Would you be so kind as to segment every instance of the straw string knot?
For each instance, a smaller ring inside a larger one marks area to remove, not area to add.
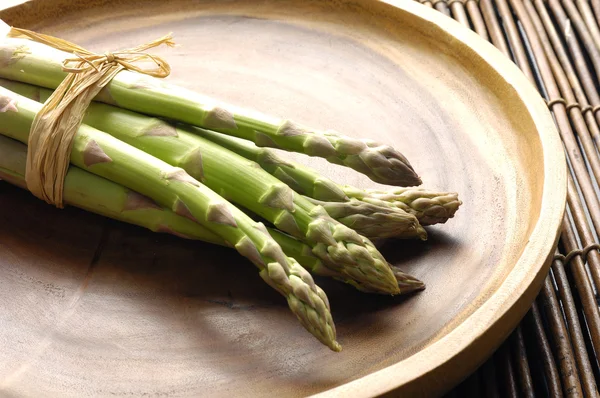
[[[114,63],[115,61],[115,55],[110,52],[105,52],[106,62],[110,63]]]
[[[99,92],[121,71],[126,70],[158,78],[166,78],[171,72],[169,64],[159,56],[148,54],[147,50],[164,44],[170,47],[176,46],[170,34],[131,49],[96,54],[66,40],[18,28],[11,28],[8,37],[25,38],[73,55],[63,60],[62,69],[68,74],[45,103],[34,119],[30,131],[28,146],[26,177],[27,187],[34,195],[59,208],[63,208],[63,185],[69,165],[73,140],[82,122],[86,109]],[[150,63],[155,67],[141,67],[138,63]]]

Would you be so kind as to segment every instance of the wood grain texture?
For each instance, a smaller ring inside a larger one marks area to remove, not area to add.
[[[174,71],[168,80],[236,104],[322,128],[332,128],[353,136],[366,136],[395,145],[409,158],[429,188],[458,191],[464,203],[456,218],[442,226],[431,227],[427,243],[391,242],[382,249],[388,260],[427,282],[428,289],[406,300],[367,296],[330,281],[317,280],[329,295],[343,350],[339,355],[325,350],[299,327],[278,295],[264,285],[252,267],[232,251],[155,234],[71,209],[57,210],[5,184],[0,185],[0,305],[0,340],[6,348],[0,355],[0,392],[21,396],[156,396],[302,396],[322,393],[330,396],[435,395],[448,389],[477,368],[508,335],[529,308],[547,272],[565,206],[566,169],[560,141],[546,106],[525,77],[502,54],[474,33],[425,6],[406,1],[341,0],[219,1],[124,2],[116,0],[37,0],[0,12],[0,17],[10,24],[58,36],[98,51],[130,47],[172,31],[181,47],[155,51],[168,59]],[[335,179],[364,187],[378,186],[345,169],[318,160],[286,155],[310,164]]]

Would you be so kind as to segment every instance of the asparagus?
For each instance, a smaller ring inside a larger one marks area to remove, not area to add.
[[[427,240],[427,232],[419,223],[415,216],[411,214],[391,206],[382,206],[362,201],[352,198],[345,202],[326,202],[313,199],[308,197],[307,199],[316,205],[322,206],[331,217],[341,222],[352,229],[354,225],[361,225],[359,231],[364,235],[373,239],[398,238],[409,238],[418,237],[423,240]]]
[[[422,226],[444,223],[449,219],[453,217],[462,203],[458,198],[458,194],[451,192],[440,192],[419,188],[396,188],[389,191],[375,190],[366,190],[348,185],[340,185],[325,177],[309,167],[282,159],[273,150],[266,148],[259,148],[246,141],[238,139],[216,132],[203,129],[195,129],[197,134],[234,152],[248,159],[256,162],[265,170],[290,186],[296,191],[314,199],[315,203],[326,202],[351,202],[355,200],[377,206],[380,212],[384,209],[395,208],[414,215]],[[407,238],[416,236],[409,231],[400,235]],[[417,235],[422,234],[422,229],[417,229]]]
[[[200,223],[221,238],[256,265],[263,280],[285,297],[290,308],[304,327],[320,341],[334,351],[340,351],[341,347],[336,340],[336,332],[326,295],[314,282],[311,275],[292,258],[287,257],[263,226],[255,222],[234,206],[193,178],[181,168],[174,167],[103,132],[82,124],[74,138],[70,158],[71,164],[115,182],[150,198],[162,206],[170,208],[176,213]],[[2,134],[27,144],[32,121],[43,105],[0,87],[0,130]]]
[[[402,186],[421,185],[421,180],[407,159],[393,147],[367,139],[356,139],[330,131],[318,131],[287,120],[282,120],[250,110],[219,102],[213,99],[154,78],[123,70],[116,76],[97,99],[129,110],[172,119],[249,140],[259,146],[272,147],[327,159],[331,163],[347,166],[366,175],[374,181],[384,184]],[[73,56],[29,39],[7,38],[0,45],[0,77],[55,89],[66,76],[62,68],[62,61]]]
[[[335,277],[363,290],[394,294],[400,293],[396,280],[386,261],[371,242],[354,231],[330,218],[322,208],[295,193],[287,186],[252,162],[208,140],[189,132],[190,127],[183,125],[175,127],[163,121],[105,104],[93,103],[88,109],[84,123],[103,131],[172,165],[180,167],[215,191],[230,200],[243,206],[274,224],[278,228],[310,244],[314,253],[335,273]],[[412,215],[405,213],[392,219],[393,209],[386,209],[376,215],[393,222],[400,221],[405,231],[416,231],[419,227],[417,219]],[[51,92],[43,89],[37,90],[21,83],[3,81],[0,83],[21,94],[44,101]],[[373,226],[374,222],[367,217],[350,219],[345,213],[342,218],[360,231],[361,224],[377,238],[386,236],[376,236],[379,230],[386,232],[391,229],[379,229]],[[354,210],[369,208],[368,204]]]
[[[104,178],[88,172],[74,166],[70,166],[66,176],[64,188],[64,198],[66,203],[78,208],[120,221],[146,228],[157,233],[166,233],[186,239],[198,240],[226,247],[227,243],[220,237],[201,225],[168,209],[161,207],[149,198]],[[0,179],[27,190],[25,179],[27,147],[18,141],[0,135]],[[268,232],[281,247],[287,256],[296,259],[304,268],[317,275],[330,276],[331,272],[322,263],[320,259],[313,254],[309,246],[273,228],[267,228]],[[391,266],[397,279],[401,292],[406,293],[424,289],[424,283],[411,277],[395,267]]]
[[[195,239],[223,246],[228,246],[221,237],[199,224],[187,218],[176,214],[168,209],[161,207],[151,199],[114,182],[71,165],[67,173],[64,186],[64,201],[69,205],[113,219],[144,227],[156,233],[167,233],[188,239]],[[27,191],[27,185],[25,181],[27,146],[13,139],[0,135],[0,178]]]
[[[445,223],[448,219],[453,218],[456,212],[462,203],[458,198],[458,194],[451,192],[439,192],[418,188],[397,188],[389,191],[375,190],[363,190],[347,185],[342,188],[348,197],[375,205],[384,206],[390,206],[407,212],[416,216],[420,223],[425,226],[441,223]]]

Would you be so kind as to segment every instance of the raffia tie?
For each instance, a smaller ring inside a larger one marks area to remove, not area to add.
[[[74,58],[68,58],[63,61],[63,70],[69,73],[45,103],[34,119],[29,135],[26,174],[27,187],[34,195],[59,208],[63,208],[63,185],[69,165],[73,139],[81,124],[86,110],[93,98],[122,70],[128,70],[159,78],[167,77],[170,73],[170,65],[160,57],[144,53],[149,49],[164,44],[171,47],[175,45],[170,34],[153,41],[128,50],[98,54],[89,51],[77,45],[61,39],[17,28],[11,28],[9,37],[27,38],[74,55]],[[154,63],[155,68],[143,68],[134,64],[141,61]]]

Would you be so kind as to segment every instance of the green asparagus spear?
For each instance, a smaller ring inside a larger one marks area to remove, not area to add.
[[[388,191],[376,190],[363,190],[347,185],[342,187],[348,197],[379,206],[389,206],[403,210],[414,215],[423,226],[431,225],[441,223],[445,223],[448,219],[453,218],[456,212],[462,203],[458,198],[458,194],[451,192],[440,192],[428,190],[420,188],[396,188]]]
[[[65,180],[64,191],[65,202],[69,205],[110,218],[146,228],[154,232],[171,234],[186,239],[199,240],[223,246],[229,246],[222,238],[199,224],[185,217],[176,214],[169,209],[163,208],[149,198],[128,189],[123,186],[74,166],[70,166]],[[0,135],[0,179],[27,190],[25,179],[27,147],[18,141]],[[292,237],[272,228],[267,228],[268,232],[282,248],[286,255],[295,259],[305,268],[316,275],[331,276],[332,272],[322,264],[321,260],[313,254],[310,247]],[[393,266],[392,267],[402,294],[424,289],[424,284]]]
[[[310,274],[293,259],[286,256],[264,227],[255,222],[234,206],[193,178],[181,168],[174,167],[103,132],[82,124],[73,140],[70,160],[72,164],[90,172],[108,179],[151,198],[161,206],[173,209],[176,213],[200,223],[234,247],[257,266],[264,281],[286,297],[289,307],[304,327],[323,343],[336,352],[342,349],[336,340],[336,332],[325,293],[315,284]],[[43,105],[0,87],[0,133],[27,144],[32,121]]]
[[[248,209],[276,225],[280,229],[304,241],[313,247],[313,252],[343,280],[362,290],[393,294],[399,294],[396,280],[386,261],[369,240],[364,238],[351,229],[331,219],[323,209],[294,192],[286,185],[263,170],[256,164],[208,140],[189,132],[190,126],[181,125],[177,128],[163,121],[105,104],[92,103],[88,109],[84,122],[150,154],[174,166],[178,166],[219,194]],[[416,218],[403,211],[401,217],[392,218],[393,208],[375,215],[393,222],[400,221],[399,227],[417,234],[420,227]],[[45,89],[35,90],[21,83],[3,81],[1,82],[16,92],[44,101],[51,92]],[[373,227],[375,221],[365,217],[352,219],[346,214],[340,215],[356,229],[362,225],[377,238],[388,237],[375,235],[380,231],[385,232],[391,230]],[[359,206],[358,210],[368,208],[369,205]]]
[[[189,90],[166,83],[158,79],[123,70],[97,99],[134,111],[168,118],[253,141],[256,145],[276,148],[324,158],[332,163],[344,165],[364,174],[376,182],[390,185],[405,186],[421,185],[421,181],[407,159],[393,147],[367,139],[355,139],[332,131],[324,132],[305,127],[288,120],[282,120],[253,111],[222,103]],[[16,80],[55,89],[65,77],[61,64],[63,60],[73,56],[66,53],[27,39],[7,38],[0,43],[0,76],[12,80]]]
[[[323,207],[330,216],[347,226],[361,232],[364,235],[373,239],[398,238],[411,238],[418,237],[423,240],[427,240],[427,232],[419,223],[415,216],[392,206],[381,206],[352,198],[344,202],[327,202],[314,199],[308,197],[306,198],[314,204]],[[355,229],[354,226],[360,226]]]
[[[259,148],[249,142],[216,132],[203,129],[195,129],[197,134],[234,152],[248,159],[256,162],[265,170],[290,186],[297,192],[301,193],[319,202],[347,202],[353,199],[376,206],[380,213],[386,208],[395,208],[414,215],[422,226],[443,223],[453,217],[462,203],[458,198],[458,194],[451,192],[440,192],[419,188],[395,188],[388,191],[376,190],[366,190],[348,185],[340,185],[304,165],[282,159],[273,150],[266,148]],[[403,237],[415,237],[408,230]]]

